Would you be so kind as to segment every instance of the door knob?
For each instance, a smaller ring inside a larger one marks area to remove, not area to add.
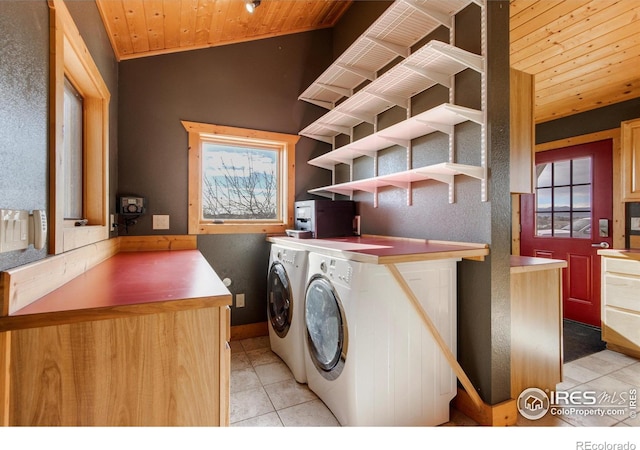
[[[592,247],[594,247],[600,248],[607,249],[611,246],[606,242],[601,242],[599,243],[594,243],[593,242]]]

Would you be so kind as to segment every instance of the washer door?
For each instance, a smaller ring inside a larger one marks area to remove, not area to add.
[[[307,287],[305,305],[305,321],[307,333],[307,341],[310,357],[322,376],[330,381],[337,378],[343,370],[346,359],[347,349],[347,326],[342,305],[336,291],[330,281],[322,275],[315,275],[310,281]]]
[[[276,261],[271,265],[268,276],[268,315],[273,329],[280,338],[284,338],[287,334],[291,325],[293,309],[293,297],[291,289],[291,285],[285,268],[281,263]]]

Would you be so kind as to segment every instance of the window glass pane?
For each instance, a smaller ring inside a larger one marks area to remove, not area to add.
[[[571,180],[570,176],[571,174],[571,161],[562,161],[554,163],[554,177],[553,184],[556,186],[567,185],[571,185]]]
[[[551,213],[545,212],[547,213],[540,213],[536,214],[536,236],[552,236],[552,226]]]
[[[571,214],[568,212],[563,212],[559,213],[553,213],[553,236],[558,237],[571,237]]]
[[[203,170],[202,217],[206,219],[231,220],[265,220],[278,219],[279,214],[278,171],[278,151],[274,150],[230,145],[221,143],[205,142],[202,147],[203,154],[202,165]]]
[[[591,216],[590,212],[579,212],[573,214],[572,219],[572,237],[574,238],[591,239]]]
[[[83,219],[83,213],[83,98],[65,77],[64,89],[63,136],[63,158],[64,196],[64,219]]]
[[[577,211],[587,212],[591,210],[591,185],[582,185],[580,186],[573,186],[572,210]]]
[[[537,187],[548,187],[552,185],[552,164],[540,164],[536,166],[537,180]]]
[[[551,203],[552,195],[551,197],[552,190],[549,188],[542,189],[538,189],[536,197],[536,212],[549,211],[551,208]]]
[[[553,189],[554,193],[553,204],[554,211],[571,211],[571,187],[559,187]]]
[[[590,157],[584,158],[573,160],[573,184],[590,184],[592,176],[591,173],[591,159]]]

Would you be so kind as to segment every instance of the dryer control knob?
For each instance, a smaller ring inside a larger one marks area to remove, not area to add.
[[[327,266],[325,261],[322,261],[320,264],[320,268],[323,273],[326,273],[327,271]]]
[[[280,260],[282,259],[282,254],[279,250],[277,254],[277,259]]]

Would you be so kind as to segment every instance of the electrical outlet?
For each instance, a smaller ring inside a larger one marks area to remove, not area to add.
[[[110,231],[112,231],[112,232],[116,230],[115,214],[110,214]]]
[[[640,231],[640,217],[631,217],[630,223],[631,222],[630,227],[631,231]]]
[[[169,215],[153,215],[153,228],[154,230],[161,229],[169,229]]]
[[[236,308],[241,308],[245,307],[245,294],[243,293],[241,294],[236,294],[236,298],[235,305]]]

